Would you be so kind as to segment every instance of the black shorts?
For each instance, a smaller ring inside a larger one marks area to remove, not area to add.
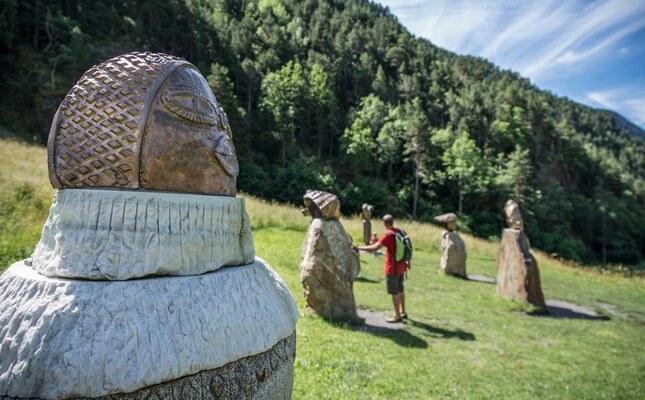
[[[404,292],[404,275],[386,275],[386,282],[387,290],[388,294],[395,295],[399,294]]]

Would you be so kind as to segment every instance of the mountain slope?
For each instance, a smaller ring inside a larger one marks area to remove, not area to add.
[[[463,226],[480,237],[497,236],[503,223],[500,209],[509,196],[521,202],[534,246],[562,257],[590,262],[639,263],[645,253],[645,191],[645,142],[629,135],[635,131],[608,113],[592,109],[542,91],[517,74],[500,70],[486,60],[452,54],[410,34],[385,8],[367,1],[335,0],[276,1],[180,0],[170,2],[69,0],[64,3],[41,0],[34,2],[6,2],[0,19],[0,122],[30,136],[40,135],[43,141],[53,114],[65,93],[88,67],[118,53],[144,49],[167,52],[187,58],[202,70],[229,116],[242,166],[238,185],[245,191],[266,198],[299,203],[304,190],[315,187],[339,193],[344,209],[357,212],[364,201],[375,205],[377,214],[392,213],[425,221],[442,212],[459,211]]]

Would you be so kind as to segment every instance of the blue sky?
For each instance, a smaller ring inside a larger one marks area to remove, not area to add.
[[[528,78],[539,87],[589,106],[617,111],[641,127],[645,129],[645,0],[516,0],[512,1],[492,0],[375,0],[389,7],[392,13],[415,35],[429,39],[434,44],[457,53],[484,57],[503,69],[511,69]]]

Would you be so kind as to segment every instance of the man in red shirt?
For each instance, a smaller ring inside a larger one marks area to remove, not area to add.
[[[403,282],[406,269],[410,268],[410,262],[396,262],[396,243],[395,234],[401,230],[394,227],[394,217],[388,214],[383,217],[383,222],[387,232],[375,243],[367,246],[354,246],[355,250],[363,250],[371,253],[376,251],[383,247],[386,247],[385,267],[384,267],[386,278],[387,289],[388,293],[392,295],[392,299],[395,312],[394,316],[385,320],[389,323],[399,322],[404,318],[408,318],[405,309],[405,299]]]

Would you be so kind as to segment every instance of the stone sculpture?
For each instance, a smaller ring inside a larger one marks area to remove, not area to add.
[[[370,244],[372,234],[371,231],[371,217],[374,207],[366,203],[362,207],[362,214],[363,236],[363,241],[365,245]]]
[[[440,262],[441,269],[447,274],[467,278],[466,265],[467,254],[464,242],[456,230],[458,218],[456,214],[452,213],[447,213],[435,217],[435,221],[442,223],[445,227],[441,234],[441,238],[442,256]]]
[[[292,387],[297,307],[286,285],[267,263],[256,257],[244,200],[235,196],[238,165],[226,116],[199,71],[185,60],[163,54],[128,53],[91,68],[67,95],[54,118],[48,144],[50,180],[57,191],[40,240],[31,259],[13,263],[0,280],[0,398],[199,399],[289,399]]]
[[[300,276],[304,289],[304,295],[308,307],[317,313],[326,317],[339,318],[354,320],[358,320],[353,292],[353,282],[359,274],[360,268],[358,253],[351,249],[352,240],[346,232],[338,219],[340,215],[340,202],[336,196],[327,192],[309,190],[303,197],[305,206],[303,214],[312,216],[312,222],[302,246],[302,261],[300,265]]]
[[[511,299],[529,303],[544,310],[546,306],[541,287],[538,266],[535,257],[531,254],[529,240],[523,229],[523,221],[518,204],[512,200],[508,200],[504,207],[505,216],[509,228],[503,230],[500,246],[497,258],[497,293],[502,296]]]

